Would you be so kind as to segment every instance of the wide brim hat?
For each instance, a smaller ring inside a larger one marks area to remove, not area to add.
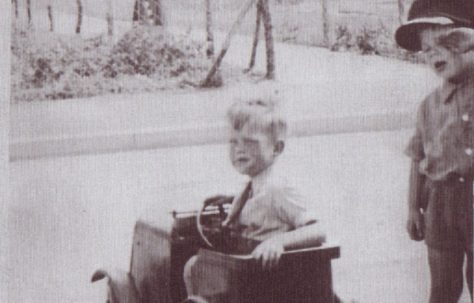
[[[407,22],[398,28],[395,34],[395,39],[398,45],[410,51],[417,51],[421,50],[421,45],[419,35],[420,31],[428,26],[437,25],[452,25],[458,27],[465,27],[474,28],[474,0],[415,0],[410,9],[408,15]]]

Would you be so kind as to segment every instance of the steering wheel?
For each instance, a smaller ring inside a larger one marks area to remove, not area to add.
[[[196,219],[198,233],[203,241],[209,248],[224,251],[229,250],[229,243],[231,236],[231,232],[229,228],[221,226],[227,216],[227,210],[232,202],[234,197],[226,196],[215,196],[204,201],[202,208],[198,211]]]

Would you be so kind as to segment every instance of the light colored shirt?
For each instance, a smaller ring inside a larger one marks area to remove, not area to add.
[[[419,108],[415,132],[405,152],[415,161],[420,162],[420,172],[435,181],[447,180],[452,174],[464,176],[472,176],[474,139],[474,74],[458,84],[446,83],[437,89],[424,100]]]
[[[304,206],[306,201],[297,189],[287,180],[276,174],[272,166],[251,180],[251,189],[250,198],[246,201],[240,214],[236,221],[242,231],[242,236],[254,240],[263,241],[273,236],[313,223],[317,221],[316,217],[313,212],[307,210]],[[234,200],[233,207],[235,205],[242,195],[242,194]]]

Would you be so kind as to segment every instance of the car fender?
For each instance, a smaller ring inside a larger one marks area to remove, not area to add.
[[[139,293],[136,287],[133,277],[128,273],[122,270],[115,269],[111,270],[99,269],[94,272],[91,279],[91,282],[95,282],[102,279],[107,278],[108,280],[108,303],[137,303],[141,302]]]

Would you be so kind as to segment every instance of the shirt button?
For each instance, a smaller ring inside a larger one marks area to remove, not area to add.
[[[463,114],[462,116],[462,120],[466,122],[469,120],[469,115],[467,114]]]
[[[466,147],[465,152],[468,156],[472,156],[473,152],[472,148],[467,148]]]
[[[459,182],[464,183],[465,181],[466,180],[462,177],[460,177],[459,180]]]

